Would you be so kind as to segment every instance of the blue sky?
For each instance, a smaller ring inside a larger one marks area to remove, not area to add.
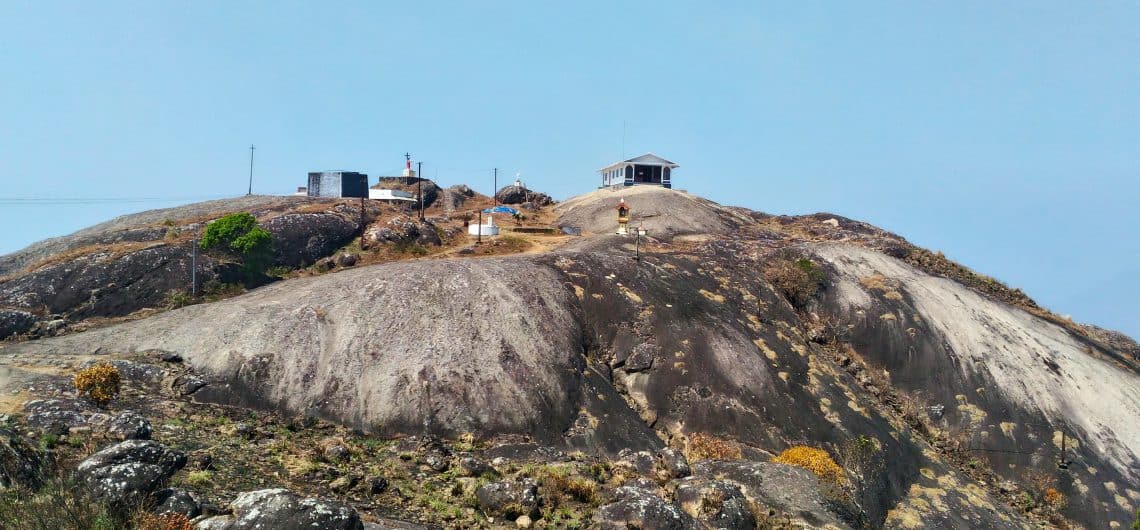
[[[246,192],[249,143],[257,144],[254,191],[282,195],[303,184],[306,171],[339,168],[385,175],[402,167],[402,152],[411,151],[442,184],[466,183],[488,193],[492,166],[508,179],[519,171],[532,187],[562,198],[588,191],[599,182],[594,170],[623,156],[652,151],[680,163],[676,185],[720,202],[775,213],[829,211],[873,223],[1022,289],[1056,312],[1140,336],[1140,183],[1140,2],[572,2],[41,2],[6,0],[0,7],[0,198],[159,198],[176,200],[78,204],[0,204],[0,253],[131,211]]]

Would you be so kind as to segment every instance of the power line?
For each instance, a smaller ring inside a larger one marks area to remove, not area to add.
[[[103,204],[134,203],[161,202],[190,201],[223,199],[230,196],[220,195],[218,196],[194,196],[172,197],[0,197],[0,204],[18,206],[65,205]]]

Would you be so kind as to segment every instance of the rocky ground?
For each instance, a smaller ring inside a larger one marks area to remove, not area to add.
[[[258,215],[279,241],[280,281],[248,291],[224,293],[172,311],[152,306],[128,285],[155,286],[182,273],[122,266],[147,249],[47,255],[0,283],[10,308],[30,300],[57,300],[61,314],[27,311],[35,329],[0,350],[0,403],[9,409],[8,454],[30,455],[0,458],[0,483],[22,481],[19,463],[47,457],[27,447],[49,448],[67,477],[73,470],[100,506],[140,501],[194,507],[197,528],[244,528],[257,523],[284,528],[321,513],[320,526],[747,528],[1023,528],[1036,526],[1110,528],[1130,525],[1138,503],[1140,386],[1134,341],[1054,316],[1020,292],[864,223],[826,214],[785,218],[729,207],[661,188],[602,190],[554,206],[524,205],[528,225],[581,228],[583,237],[518,233],[476,246],[463,231],[464,212],[494,203],[459,187],[436,191],[424,222],[405,207],[370,205],[360,225],[359,203],[306,200]],[[90,362],[115,361],[128,388],[104,410],[76,397],[69,377]],[[123,308],[106,315],[59,294],[69,278],[90,278],[87,288],[110,269],[136,280],[114,284]],[[632,205],[634,224],[650,229],[635,258],[632,239],[612,235],[618,196]],[[124,490],[112,472],[141,467],[154,471],[145,482]],[[510,186],[499,192],[503,201],[542,197]]]

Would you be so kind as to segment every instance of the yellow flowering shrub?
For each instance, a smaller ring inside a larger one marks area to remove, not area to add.
[[[118,369],[108,363],[100,363],[77,372],[74,378],[74,384],[80,396],[86,397],[100,406],[105,405],[120,392],[121,377]]]
[[[848,481],[842,468],[838,466],[828,453],[821,449],[799,445],[784,450],[773,462],[796,466],[806,469],[817,475],[821,480],[834,485],[842,485]]]

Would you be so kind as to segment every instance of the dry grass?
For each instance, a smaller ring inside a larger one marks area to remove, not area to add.
[[[190,520],[185,515],[181,514],[170,513],[159,515],[148,513],[142,513],[136,520],[136,526],[137,530],[193,530]]]
[[[742,455],[740,447],[733,442],[702,433],[694,433],[688,438],[688,443],[683,451],[687,459],[692,462],[707,459],[740,459]]]
[[[107,254],[101,260],[108,261],[118,259],[127,254],[150,248],[166,245],[164,241],[152,241],[150,242],[124,242],[109,244],[86,245],[74,248],[55,254],[25,267],[20,274],[26,274],[84,256],[96,254]],[[18,274],[8,275],[8,278],[16,277]]]

